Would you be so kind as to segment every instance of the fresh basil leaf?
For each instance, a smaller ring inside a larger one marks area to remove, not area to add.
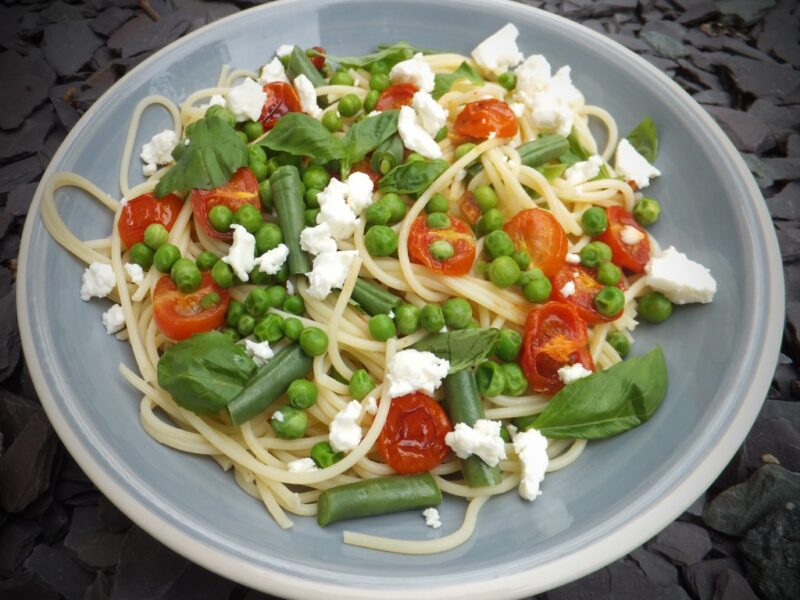
[[[633,147],[650,163],[654,163],[658,154],[659,146],[658,132],[656,126],[651,117],[646,116],[626,137]]]
[[[551,398],[546,409],[532,422],[532,426],[549,438],[601,439],[613,436],[646,422],[660,405],[666,394],[668,378],[666,363],[660,347],[656,347],[645,355],[629,359],[567,385]]]
[[[176,403],[180,406],[201,415],[215,414],[225,407],[241,390],[257,367],[247,354],[243,346],[233,343],[230,338],[219,332],[213,331],[207,333],[197,334],[166,350],[157,365],[158,384],[171,394]]]
[[[368,70],[371,65],[379,61],[384,61],[390,66],[402,61],[412,58],[416,53],[421,52],[425,54],[433,53],[434,51],[414,47],[404,42],[400,42],[389,46],[380,47],[376,52],[360,56],[339,57],[328,55],[327,58],[337,63],[342,67],[347,68],[359,68]]]
[[[397,166],[386,174],[378,183],[378,188],[384,192],[392,192],[402,194],[413,194],[420,193],[427,189],[450,165],[445,161],[438,159],[433,161],[423,160],[415,161]]]
[[[555,164],[547,164],[536,167],[535,168],[544,175],[549,181],[557,177],[559,177],[563,174],[567,167],[568,166],[560,162]]]
[[[439,98],[450,90],[456,81],[460,79],[467,79],[471,82],[477,84],[482,84],[484,80],[481,75],[466,62],[462,62],[460,66],[452,73],[435,75],[435,86],[432,95],[435,99]]]
[[[301,74],[306,76],[315,88],[323,86],[327,83],[323,77],[313,64],[304,50],[298,46],[295,45],[290,55],[286,70],[287,76],[292,82]]]
[[[398,110],[387,110],[356,123],[352,126],[341,140],[344,150],[342,158],[342,178],[346,177],[351,165],[362,159],[390,137],[396,132],[399,112]]]
[[[578,139],[576,129],[575,131],[574,127],[567,139],[569,143],[569,150],[560,157],[559,161],[568,167],[578,162],[587,160],[590,155],[581,145]]]
[[[449,370],[450,374],[475,366],[486,359],[492,351],[494,344],[499,333],[499,329],[487,328],[472,328],[433,334],[426,337],[414,344],[412,348],[419,351],[428,351],[443,359],[449,360],[450,365]]]
[[[248,153],[246,145],[227,122],[216,116],[211,116],[192,123],[187,129],[185,135],[189,142],[173,166],[163,175],[155,188],[155,196],[161,198],[174,191],[184,192],[193,189],[211,189],[227,183],[238,169],[248,164]]]
[[[297,156],[307,156],[324,163],[329,161],[344,158],[345,152],[342,143],[325,128],[320,121],[302,113],[287,113],[279,119],[273,128],[259,144],[275,152],[284,152]]]

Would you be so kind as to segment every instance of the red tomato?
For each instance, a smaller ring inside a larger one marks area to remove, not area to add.
[[[469,191],[466,191],[459,200],[459,207],[462,214],[470,225],[474,225],[478,222],[482,215],[481,209],[478,205],[473,193]]]
[[[382,176],[372,170],[369,160],[365,159],[359,161],[351,166],[351,172],[360,172],[364,173],[369,176],[372,181],[376,189],[377,185]]]
[[[259,120],[267,131],[271,129],[277,122],[280,117],[290,112],[303,112],[300,101],[292,86],[284,82],[273,82],[263,86],[263,90],[267,94],[267,98],[263,107]]]
[[[321,56],[315,55],[310,57],[310,62],[319,70],[323,68],[326,61],[326,56]],[[324,55],[326,52],[324,48],[319,46],[315,46],[311,48],[318,53]]]
[[[453,429],[444,409],[432,398],[419,392],[392,399],[386,422],[377,441],[377,448],[383,460],[397,472],[403,474],[426,472],[439,465],[449,453],[450,449],[445,443],[445,435]]]
[[[565,262],[568,246],[567,236],[560,224],[550,212],[543,209],[534,208],[521,211],[514,216],[502,229],[510,236],[517,249],[527,251],[531,259],[531,266],[540,269],[550,278],[561,269]]]
[[[595,278],[596,271],[578,265],[567,264],[551,279],[552,285],[552,299],[574,305],[579,315],[588,325],[592,325],[615,320],[621,316],[623,310],[611,317],[604,316],[594,308],[594,297],[605,286]],[[575,285],[575,292],[568,296],[562,295],[561,290],[569,281],[573,281]]]
[[[129,248],[135,244],[143,241],[145,228],[152,223],[161,223],[167,230],[171,229],[183,205],[183,200],[175,194],[170,194],[160,199],[156,199],[152,193],[146,193],[130,200],[123,206],[118,224],[118,229],[123,246]]]
[[[409,83],[399,83],[390,86],[381,93],[375,106],[375,110],[380,111],[399,108],[402,106],[410,106],[414,95],[420,89]]]
[[[580,362],[585,368],[594,371],[595,367],[589,349],[587,327],[574,306],[562,302],[550,301],[531,311],[526,322],[520,364],[533,390],[539,393],[553,394],[564,386],[557,374],[559,368]]]
[[[438,273],[449,275],[463,275],[469,272],[475,259],[476,249],[476,239],[469,225],[460,219],[448,215],[451,222],[451,227],[447,229],[437,229],[429,228],[426,222],[426,216],[422,215],[416,218],[409,233],[408,244],[408,250],[411,261],[425,266]],[[454,256],[444,260],[438,260],[432,257],[429,251],[429,247],[434,241],[445,240],[451,244],[454,250]]]
[[[195,221],[203,230],[206,234],[213,238],[228,241],[232,240],[233,236],[232,231],[223,233],[216,231],[210,224],[208,220],[208,214],[215,205],[225,205],[234,212],[245,204],[250,204],[261,210],[260,197],[258,191],[258,181],[251,171],[245,167],[241,167],[234,175],[228,183],[210,190],[192,190],[190,197]]]
[[[224,321],[229,301],[228,292],[216,285],[208,271],[202,274],[201,286],[194,292],[187,294],[180,291],[168,275],[161,277],[155,286],[153,298],[153,315],[158,328],[169,338],[177,341],[185,339],[196,333],[208,332],[221,326]],[[201,300],[208,294],[213,292],[217,293],[222,301],[215,306],[204,310],[200,305]]]
[[[605,208],[608,220],[608,229],[596,239],[605,243],[611,248],[613,254],[612,261],[619,266],[635,273],[644,272],[644,268],[650,258],[650,248],[646,230],[634,219],[630,213],[620,206],[613,206]],[[631,226],[645,235],[637,244],[626,244],[621,237],[621,232],[625,226]]]
[[[513,137],[518,131],[518,125],[516,116],[507,103],[497,99],[486,99],[467,103],[455,119],[454,130],[458,135],[474,138],[488,138],[491,133],[495,133],[498,137]]]

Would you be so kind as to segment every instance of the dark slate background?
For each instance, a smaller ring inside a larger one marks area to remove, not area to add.
[[[800,9],[796,0],[542,0],[525,2],[578,21],[635,51],[670,76],[708,110],[742,153],[766,199],[780,242],[787,287],[787,311],[782,353],[763,409],[744,445],[710,490],[673,524],[626,557],[581,580],[539,596],[551,600],[594,599],[746,600],[751,598],[800,599],[800,382],[797,367],[800,356],[800,57]],[[134,599],[253,600],[266,597],[208,572],[170,551],[135,526],[99,493],[58,441],[40,407],[21,353],[14,298],[16,260],[22,227],[35,187],[50,158],[78,118],[111,84],[154,51],[209,22],[259,3],[255,1],[148,0],[22,1],[0,0],[0,315],[0,545],[0,598],[69,600]]]

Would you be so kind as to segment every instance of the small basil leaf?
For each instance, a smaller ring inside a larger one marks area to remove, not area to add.
[[[435,86],[432,95],[435,99],[439,98],[450,90],[456,81],[460,79],[467,79],[473,83],[478,84],[485,82],[480,74],[467,63],[463,61],[460,66],[452,73],[435,75]]]
[[[656,126],[651,117],[646,116],[626,137],[633,147],[650,163],[654,163],[658,154],[659,146],[659,140]]]
[[[487,328],[471,328],[429,335],[412,346],[414,350],[431,352],[440,358],[448,360],[450,364],[449,373],[452,374],[467,368],[473,367],[485,360],[491,354],[494,344],[499,333],[499,329]]]
[[[360,56],[343,57],[339,57],[328,55],[327,58],[337,63],[342,67],[347,68],[365,69],[368,70],[371,65],[379,61],[384,61],[390,66],[402,61],[409,59],[415,54],[420,52],[424,54],[428,54],[436,52],[431,50],[414,47],[404,42],[400,42],[392,45],[381,45],[377,51],[372,53]]]
[[[344,158],[345,152],[342,143],[325,128],[320,121],[302,113],[288,113],[279,119],[273,128],[259,144],[275,152],[284,152],[297,156],[307,156],[322,162]]]
[[[535,168],[545,176],[549,180],[559,177],[563,174],[567,167],[564,163],[556,163],[554,164],[547,164],[536,167]]]
[[[396,132],[399,112],[398,110],[387,110],[371,117],[366,118],[352,126],[341,140],[344,151],[342,163],[342,176],[346,177],[351,165],[362,159],[390,137]]]
[[[439,159],[430,161],[415,161],[397,166],[386,174],[379,182],[378,187],[384,192],[392,192],[402,194],[413,194],[420,193],[427,189],[450,165],[445,161]]]

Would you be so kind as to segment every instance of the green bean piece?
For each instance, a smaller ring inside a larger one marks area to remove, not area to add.
[[[169,233],[162,223],[152,223],[147,226],[144,232],[144,243],[153,250],[156,250],[163,245],[168,242],[169,237]]]
[[[318,396],[318,390],[316,385],[307,379],[301,378],[293,381],[289,386],[287,393],[287,397],[290,405],[295,408],[300,409],[306,409],[311,407],[317,402]]]
[[[514,245],[509,235],[503,230],[491,231],[485,238],[484,243],[484,248],[491,259],[506,256],[512,256],[515,250]]]
[[[232,128],[236,126],[236,121],[235,117],[232,112],[225,107],[220,105],[213,105],[209,106],[205,113],[205,117],[217,116],[227,122]]]
[[[660,204],[656,199],[645,197],[636,202],[633,211],[633,217],[642,226],[647,227],[652,225],[657,222],[660,216]]]
[[[255,317],[260,317],[266,314],[266,313],[270,307],[267,290],[263,288],[254,288],[248,295],[245,301],[245,308],[248,313]]]
[[[302,322],[300,319],[293,317],[289,317],[281,322],[281,327],[286,338],[292,341],[297,341],[304,329]]]
[[[181,258],[180,250],[175,245],[167,243],[161,246],[155,252],[153,261],[156,268],[159,272],[166,273],[170,272],[175,262]]]
[[[357,400],[362,400],[376,387],[376,383],[366,370],[362,368],[355,370],[348,384],[348,386],[351,397]]]
[[[601,234],[608,228],[608,221],[606,213],[604,209],[600,207],[591,207],[584,212],[581,217],[581,224],[585,234],[592,236],[596,236]]]
[[[501,365],[505,379],[505,386],[503,391],[503,395],[514,397],[524,394],[528,386],[528,382],[526,377],[520,366],[514,362],[511,362]]]
[[[214,265],[218,259],[216,255],[209,251],[203,251],[196,257],[195,261],[198,268],[202,271],[207,271],[211,269]]]
[[[286,70],[286,74],[292,82],[300,75],[305,74],[315,88],[327,85],[325,80],[313,64],[305,51],[298,46],[294,46],[289,58]]]
[[[273,173],[270,179],[274,205],[276,210],[279,224],[286,244],[289,250],[288,263],[288,273],[293,275],[307,272],[311,270],[311,265],[308,255],[300,247],[300,234],[305,225],[303,196],[300,188],[302,183],[297,169],[292,166],[282,166]]]
[[[368,326],[369,331],[372,338],[378,341],[385,341],[396,336],[396,329],[393,321],[388,315],[378,314],[373,316],[369,319]]]
[[[537,139],[518,146],[516,149],[519,154],[521,164],[531,167],[539,167],[550,161],[559,159],[561,156],[569,151],[569,142],[566,137],[556,134],[542,135]]]
[[[278,437],[284,439],[297,439],[302,437],[305,433],[308,426],[308,418],[305,412],[289,405],[282,407],[276,411],[270,421],[270,424]]]
[[[505,362],[512,362],[516,361],[521,349],[522,341],[522,336],[516,331],[509,329],[500,329],[493,348],[493,353],[501,360]]]
[[[327,351],[329,339],[327,335],[322,329],[315,327],[310,327],[303,330],[299,337],[299,342],[302,349],[308,356],[313,357],[320,355]]]
[[[138,242],[131,247],[130,252],[130,259],[132,263],[139,265],[142,269],[147,270],[152,266],[154,259],[154,251],[144,243]]]
[[[398,332],[403,335],[409,335],[417,331],[420,325],[420,309],[411,304],[401,304],[395,311],[394,321]]]
[[[625,358],[629,353],[631,349],[631,343],[627,336],[622,331],[614,331],[607,334],[606,340],[619,355],[621,358]]]
[[[448,130],[446,124],[439,129],[434,137],[434,141],[439,142],[443,141],[448,135]]]
[[[472,317],[472,308],[468,301],[462,298],[451,298],[444,303],[442,309],[445,323],[449,329],[461,329],[466,328]]]
[[[340,461],[344,457],[343,453],[334,451],[329,442],[319,442],[311,447],[310,454],[311,457],[319,468],[326,468]]]
[[[648,322],[655,323],[663,322],[671,315],[673,308],[672,302],[659,292],[651,292],[637,299],[637,309],[638,315]]]
[[[499,363],[488,360],[480,364],[477,368],[475,374],[475,379],[479,392],[486,397],[495,397],[501,394],[505,387],[505,376]]]
[[[497,287],[506,288],[515,284],[520,275],[521,271],[518,264],[509,256],[501,256],[494,259],[489,266],[488,273],[489,278]]]
[[[395,133],[378,146],[373,153],[370,162],[371,167],[374,172],[384,175],[396,166],[402,163],[405,149],[399,135]]]
[[[604,285],[611,286],[616,286],[621,279],[622,275],[620,268],[612,262],[607,262],[600,265],[597,270],[597,280]]]
[[[440,332],[445,326],[445,319],[442,308],[438,305],[434,304],[427,304],[421,309],[420,316],[420,323],[423,328],[429,332],[434,333]]]
[[[387,315],[402,304],[402,299],[386,290],[378,285],[362,278],[358,278],[355,284],[351,297],[366,312],[370,315],[385,314]]]
[[[208,214],[208,220],[213,229],[221,233],[225,233],[230,229],[234,216],[230,208],[220,204],[212,207]]]

